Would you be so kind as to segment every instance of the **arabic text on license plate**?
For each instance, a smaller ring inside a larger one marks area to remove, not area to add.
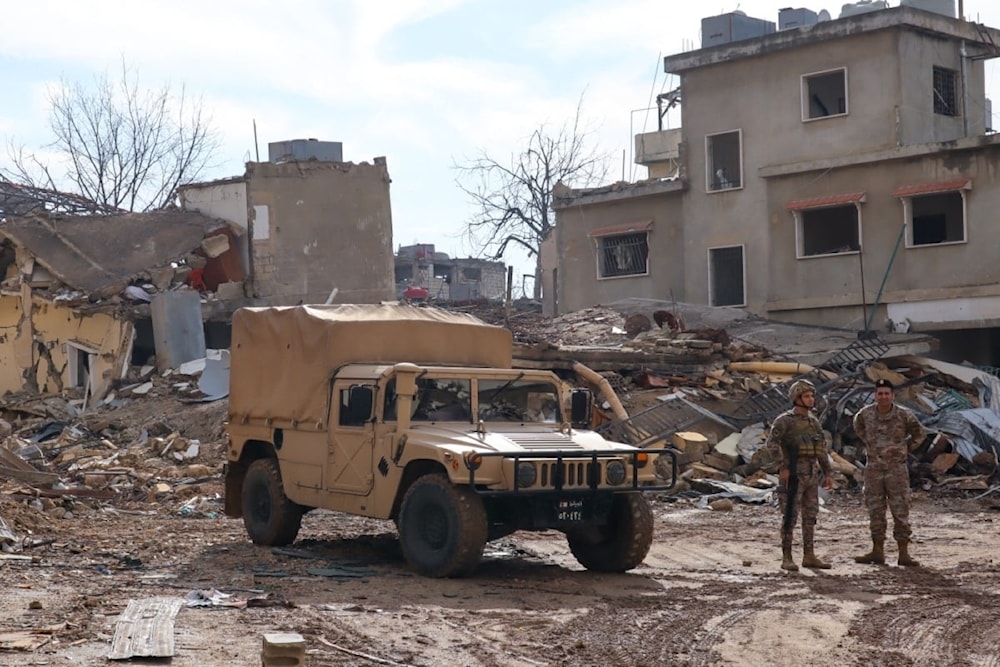
[[[557,503],[557,519],[560,521],[583,521],[583,511],[584,501],[581,499],[573,500],[559,500]]]

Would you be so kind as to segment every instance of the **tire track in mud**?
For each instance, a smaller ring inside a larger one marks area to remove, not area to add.
[[[914,665],[935,664],[957,667],[1000,667],[1000,657],[996,653],[997,629],[1000,625],[1000,597],[966,594],[958,590],[898,598],[860,614],[851,627],[850,634],[866,645],[878,647],[888,655],[899,654],[906,656]]]
[[[695,667],[709,666],[718,664],[718,653],[715,647],[723,641],[727,632],[743,622],[749,617],[756,613],[757,609],[739,609],[717,617],[703,637],[699,638],[692,647],[689,664]]]

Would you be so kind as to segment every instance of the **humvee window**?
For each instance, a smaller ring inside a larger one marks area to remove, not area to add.
[[[478,380],[478,418],[484,421],[506,421],[526,423],[555,423],[560,421],[558,392],[553,385],[536,381],[506,380]]]
[[[417,393],[414,399],[413,421],[452,421],[471,422],[471,380],[450,378],[424,378],[417,380]]]

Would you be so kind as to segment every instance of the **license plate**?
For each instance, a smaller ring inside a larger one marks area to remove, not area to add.
[[[582,522],[584,519],[584,499],[573,499],[556,501],[556,519],[561,522]]]

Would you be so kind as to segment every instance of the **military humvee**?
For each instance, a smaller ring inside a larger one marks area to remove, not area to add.
[[[665,487],[654,471],[654,459],[667,450],[648,451],[608,441],[588,429],[593,398],[588,390],[570,390],[553,372],[513,369],[511,332],[466,315],[407,305],[344,305],[239,309],[233,317],[225,501],[226,514],[243,518],[250,539],[260,545],[285,545],[295,541],[303,514],[315,507],[395,521],[405,559],[416,571],[431,577],[460,576],[475,570],[486,542],[520,530],[558,529],[566,534],[571,552],[587,569],[620,572],[639,566],[649,549],[653,535],[652,513],[642,491]]]

